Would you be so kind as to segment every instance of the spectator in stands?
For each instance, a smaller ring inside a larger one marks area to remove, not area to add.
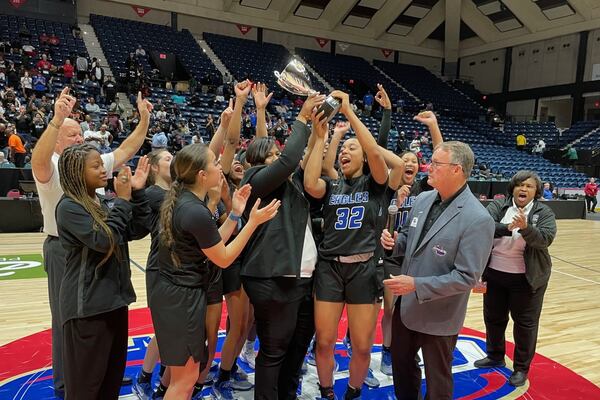
[[[16,130],[20,134],[31,134],[31,124],[32,120],[31,116],[27,111],[25,106],[19,106],[18,113],[14,119]]]
[[[6,80],[6,76],[4,67],[0,67],[0,84],[1,86],[5,86]]]
[[[21,82],[21,86],[24,98],[29,98],[33,92],[32,79],[27,70],[25,70],[23,75],[20,80]]]
[[[515,369],[509,379],[509,384],[516,387],[522,386],[526,383],[530,365],[535,354],[539,322],[543,300],[550,276],[552,264],[548,249],[556,235],[556,226],[555,215],[549,207],[538,201],[542,195],[542,183],[537,174],[531,171],[519,171],[512,177],[508,189],[509,197],[495,200],[486,208],[496,223],[494,245],[487,266],[482,277],[483,281],[487,282],[487,291],[484,295],[484,319],[486,327],[486,357],[473,363],[479,368],[505,367],[505,332],[508,322],[509,312],[514,322],[513,332],[515,347],[513,365]]]
[[[174,104],[180,105],[184,105],[186,101],[186,99],[183,95],[181,91],[176,92],[178,93],[172,95],[171,98]]]
[[[105,104],[109,104],[113,103],[116,98],[117,90],[116,85],[114,81],[112,76],[107,76],[103,86],[105,100]]]
[[[49,45],[57,47],[60,43],[60,39],[54,34],[52,34],[49,38],[48,43]]]
[[[152,151],[163,149],[166,149],[168,146],[168,139],[166,135],[163,131],[156,128],[157,132],[152,136]]]
[[[9,63],[8,69],[6,72],[6,82],[8,87],[15,89],[18,87],[19,81],[19,76],[18,72],[15,67],[15,65],[12,61],[10,62]]]
[[[550,182],[545,182],[543,186],[543,199],[546,200],[552,200],[554,197],[551,187],[551,186]]]
[[[52,63],[48,60],[48,58],[47,54],[42,54],[41,58],[36,65],[37,69],[43,71],[50,71],[53,67]]]
[[[138,44],[138,46],[135,52],[135,54],[138,59],[141,58],[146,57],[146,53],[141,44]]]
[[[16,134],[14,126],[10,125],[6,128],[5,134],[8,139],[9,155],[8,159],[14,163],[17,168],[23,168],[27,151],[20,136]]]
[[[42,45],[44,45],[48,44],[49,36],[45,33],[47,32],[42,32],[42,33],[39,38],[39,43]]]
[[[75,25],[76,26],[73,26],[71,31],[72,33],[73,38],[77,39],[81,39],[81,29],[79,26]]]
[[[14,164],[6,159],[4,153],[2,152],[0,152],[0,168],[15,168],[15,164]]]
[[[30,43],[25,43],[22,47],[23,52],[29,57],[33,57],[35,54],[35,47]]]
[[[76,60],[77,79],[81,81],[87,76],[88,71],[89,67],[87,58],[82,54],[79,54]]]
[[[84,132],[84,139],[85,137],[85,132],[91,130],[91,128],[93,125],[92,120],[90,115],[85,115],[84,120],[84,121],[81,122],[80,125],[82,132]]]
[[[367,91],[363,98],[363,102],[365,114],[366,116],[370,116],[371,115],[374,98],[370,91]]]
[[[93,58],[93,60],[90,69],[90,76],[91,80],[98,82],[100,86],[102,86],[104,81],[104,71],[102,67],[101,67],[97,58]]]
[[[481,179],[490,179],[491,175],[491,172],[487,165],[485,163],[481,163],[478,167],[479,171],[478,172],[478,177]]]
[[[532,151],[532,153],[538,155],[542,155],[544,152],[546,148],[546,145],[543,139],[539,139],[538,143],[535,145]]]
[[[526,137],[524,133],[520,133],[520,134],[516,136],[516,146],[517,150],[522,151],[524,150],[527,143]]]
[[[46,93],[47,89],[47,81],[45,76],[44,76],[39,72],[32,77],[33,91],[38,95],[43,95]]]
[[[47,125],[44,120],[41,113],[37,111],[34,115],[32,122],[32,136],[39,139],[44,130],[46,129]]]
[[[19,37],[24,38],[31,38],[31,34],[28,28],[25,23],[26,22],[23,22],[19,30]]]
[[[64,80],[65,83],[71,83],[73,79],[74,73],[74,68],[69,59],[66,59],[64,64],[62,68],[63,68],[63,72]]]
[[[421,142],[418,136],[416,136],[410,144],[409,148],[411,152],[415,153],[415,154],[420,152],[421,150],[420,151]]]
[[[125,112],[125,108],[123,104],[121,104],[120,99],[118,96],[116,96],[113,103],[110,105],[109,110],[112,113],[117,114],[120,118]]]
[[[595,210],[597,203],[598,186],[595,182],[595,177],[590,177],[584,188],[585,198],[588,212],[595,213]]]
[[[569,144],[568,146],[567,144],[567,150],[565,154],[564,153],[563,158],[565,157],[568,159],[568,163],[570,166],[574,166],[578,159],[578,154],[576,149]]]
[[[85,110],[88,115],[93,121],[97,122],[99,119],[100,108],[93,97],[88,98],[88,102],[85,106]]]

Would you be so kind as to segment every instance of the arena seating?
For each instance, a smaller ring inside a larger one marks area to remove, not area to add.
[[[560,139],[560,147],[562,148],[589,133],[600,126],[600,121],[578,121],[567,130],[562,133]],[[589,149],[599,146],[596,142],[597,137],[593,134],[574,144],[576,148]]]
[[[475,118],[484,112],[483,108],[471,99],[455,90],[423,67],[419,66],[400,64],[375,60],[374,65],[381,69],[398,83],[418,97],[422,102],[432,102],[436,111],[447,111],[458,117],[470,117]]]
[[[509,136],[505,137],[507,147],[515,145],[515,139],[518,134],[524,134],[527,140],[526,148],[531,149],[534,145],[538,143],[539,139],[543,139],[547,147],[558,146],[558,140],[559,132],[558,130],[553,122],[517,122],[513,123],[506,123],[504,127],[504,131]]]
[[[375,95],[378,82],[384,86],[395,106],[401,98],[405,101],[404,110],[416,111],[419,107],[413,97],[412,97],[378,71],[363,58],[341,54],[332,55],[328,53],[320,51],[297,48],[296,52],[329,83],[335,88],[354,94],[360,97],[358,100],[362,100],[362,96],[368,91]]]
[[[190,32],[184,29],[179,32],[165,26],[90,14],[90,22],[94,29],[101,45],[103,51],[114,73],[118,75],[127,72],[126,63],[127,58],[140,44],[148,56],[139,60],[147,72],[150,67],[148,60],[150,50],[176,54],[188,72],[195,77],[198,81],[205,76],[218,74],[216,68],[201,49]]]

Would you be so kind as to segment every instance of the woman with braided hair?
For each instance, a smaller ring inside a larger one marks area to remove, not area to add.
[[[218,228],[205,202],[209,189],[220,184],[222,177],[220,165],[213,151],[203,144],[193,144],[185,147],[179,152],[172,163],[175,174],[175,179],[166,195],[161,208],[160,223],[160,239],[157,258],[160,273],[149,301],[156,337],[160,346],[161,363],[171,368],[171,380],[164,399],[185,399],[191,396],[200,371],[204,369],[207,359],[205,318],[207,308],[208,270],[207,259],[218,267],[226,268],[236,259],[258,226],[274,217],[281,202],[274,200],[259,210],[259,200],[254,204],[247,223],[231,243],[224,245],[236,227],[251,191],[250,185],[245,185],[233,193],[232,211],[224,223]]]
[[[63,319],[63,353],[66,397],[76,399],[117,399],[126,363],[128,330],[127,307],[136,298],[131,279],[127,241],[140,238],[147,234],[145,220],[150,212],[143,188],[148,174],[148,162],[146,157],[141,158],[134,176],[128,167],[122,169],[115,181],[116,199],[109,199],[96,193],[96,189],[106,187],[108,175],[98,151],[94,146],[83,144],[66,148],[59,159],[60,182],[65,194],[57,206],[57,225],[60,242],[66,251],[66,266],[60,292],[60,312]]]

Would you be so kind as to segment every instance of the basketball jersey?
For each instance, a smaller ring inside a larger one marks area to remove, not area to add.
[[[326,183],[326,193],[324,197],[323,214],[325,230],[323,239],[319,248],[322,258],[332,259],[338,256],[347,256],[366,253],[375,252],[380,233],[376,230],[381,226],[381,220],[387,210],[385,198],[387,183],[379,184],[368,174],[355,178],[347,179],[343,177],[336,180],[325,179]]]

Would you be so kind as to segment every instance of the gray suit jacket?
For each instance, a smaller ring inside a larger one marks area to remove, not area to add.
[[[405,326],[412,330],[432,335],[445,336],[458,334],[463,325],[470,291],[479,279],[486,265],[492,248],[495,226],[493,219],[467,187],[444,211],[434,223],[418,246],[416,244],[420,236],[429,211],[438,194],[436,190],[424,192],[418,196],[399,235],[392,256],[404,256],[401,273],[415,278],[416,292],[402,296],[400,315]]]

